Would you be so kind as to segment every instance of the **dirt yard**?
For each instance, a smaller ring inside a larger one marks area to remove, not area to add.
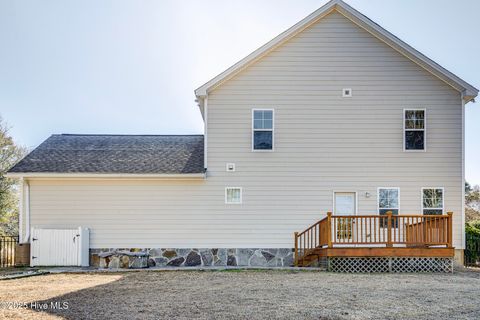
[[[55,274],[12,280],[0,281],[0,318],[17,319],[219,319],[440,319],[480,319],[480,272],[457,272],[453,274],[359,274],[355,275],[318,272],[279,271],[232,271],[151,271],[119,273]]]

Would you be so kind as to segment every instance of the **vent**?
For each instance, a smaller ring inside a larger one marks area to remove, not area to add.
[[[226,171],[229,172],[234,172],[235,170],[235,164],[233,163],[227,163],[226,166]]]
[[[342,89],[342,97],[352,97],[352,89],[350,88],[346,88]]]

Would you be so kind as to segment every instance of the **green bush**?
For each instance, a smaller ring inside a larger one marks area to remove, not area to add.
[[[465,258],[467,265],[478,265],[479,260],[480,238],[480,220],[475,220],[465,224],[466,242]]]
[[[480,236],[480,220],[476,220],[474,221],[473,221],[466,223],[465,230],[466,234],[468,234],[474,236]]]

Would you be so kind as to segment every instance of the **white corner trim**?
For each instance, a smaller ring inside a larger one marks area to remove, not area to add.
[[[15,178],[28,178],[29,180],[36,179],[119,179],[121,180],[126,179],[143,180],[141,179],[156,180],[201,180],[206,178],[206,173],[178,174],[113,174],[91,173],[31,173],[25,172],[27,173],[7,173],[6,177]]]
[[[203,106],[204,104],[204,169],[206,169],[208,168],[208,164],[207,159],[208,154],[207,150],[208,146],[208,97],[206,97],[205,96]]]
[[[465,226],[465,184],[466,180],[465,175],[465,100],[462,93],[461,97],[462,117],[462,141],[461,145],[462,151],[462,181],[461,192],[462,196],[461,203],[461,226]],[[465,232],[465,228],[461,228],[461,235],[462,243],[459,249],[465,249],[465,242],[466,238]]]

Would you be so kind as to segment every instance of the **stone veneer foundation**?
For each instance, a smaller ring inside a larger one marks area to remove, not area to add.
[[[90,265],[96,267],[113,269],[120,268],[169,267],[191,267],[196,266],[209,267],[214,266],[225,267],[229,266],[268,267],[289,267],[293,266],[293,249],[289,248],[260,249],[252,248],[246,248],[228,249],[224,248],[212,249],[190,249],[156,248],[147,249],[135,248],[124,249],[118,248],[108,248],[103,249],[90,249]],[[111,252],[144,252],[146,257],[120,255],[114,255],[106,257],[102,257],[102,253]],[[136,261],[136,259],[142,259],[142,261]],[[147,264],[144,263],[146,258]]]

